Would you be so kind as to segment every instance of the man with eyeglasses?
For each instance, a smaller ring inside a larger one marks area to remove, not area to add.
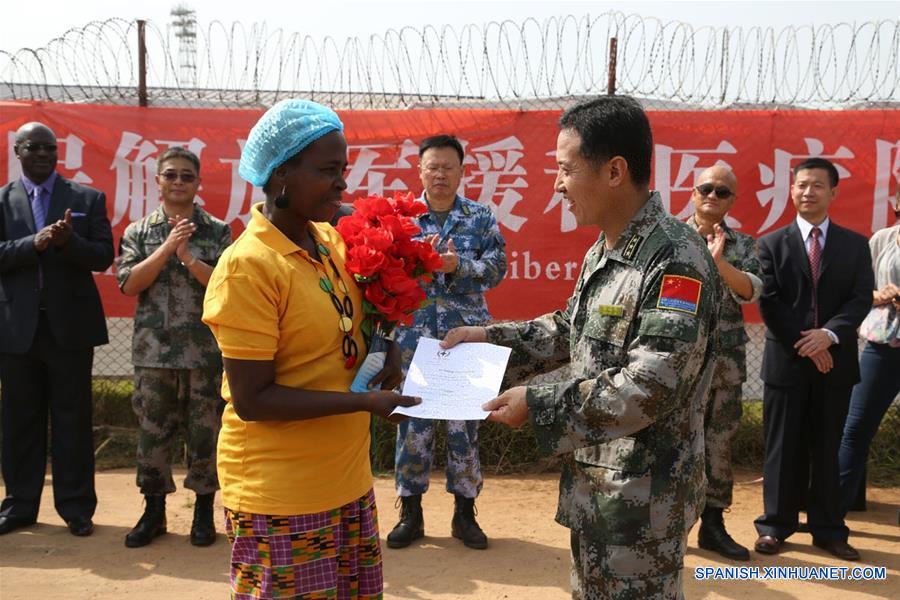
[[[94,347],[109,342],[102,304],[91,272],[104,272],[113,261],[112,237],[104,193],[67,179],[57,173],[57,140],[53,131],[43,123],[33,122],[21,126],[15,134],[14,150],[23,174],[0,189],[0,387],[2,391],[2,472],[7,494],[0,507],[0,535],[36,523],[46,470],[48,420],[49,416],[54,506],[74,536],[88,536],[94,531],[92,519],[96,506],[92,428],[92,368]]]
[[[169,461],[179,428],[184,429],[188,471],[184,486],[196,493],[190,539],[192,545],[205,546],[215,542],[213,503],[218,484],[215,452],[220,420],[222,359],[210,329],[201,320],[204,293],[215,263],[232,241],[230,226],[203,210],[194,200],[200,185],[200,161],[196,155],[181,147],[172,147],[158,156],[158,182],[162,203],[155,211],[127,227],[121,241],[115,271],[122,293],[138,297],[133,333],[134,394],[132,404],[140,426],[137,454],[137,484],[145,499],[145,509],[137,524],[125,537],[126,547],[142,547],[166,531],[165,497],[176,490]]]
[[[734,541],[725,529],[723,511],[732,505],[733,479],[731,460],[731,444],[740,422],[742,411],[742,384],[746,379],[746,343],[749,339],[745,331],[741,305],[757,301],[763,289],[755,240],[749,235],[734,230],[726,224],[725,217],[737,198],[737,181],[732,171],[721,165],[705,169],[699,176],[691,198],[695,213],[687,221],[706,239],[723,285],[723,292],[718,321],[718,347],[712,380],[705,404],[704,429],[707,488],[705,507],[701,515],[698,542],[700,547],[734,560],[750,560],[748,549]]]
[[[418,220],[424,238],[430,241],[441,254],[443,265],[426,290],[430,303],[416,312],[412,327],[398,329],[397,340],[402,352],[404,369],[409,366],[420,336],[441,339],[453,327],[483,324],[491,320],[484,293],[499,284],[505,275],[507,264],[504,240],[490,208],[457,194],[463,175],[464,148],[454,136],[438,135],[424,139],[419,148],[419,175],[425,191],[420,199],[429,209]],[[436,425],[435,421],[411,418],[399,424],[396,452],[395,479],[401,505],[400,520],[387,537],[389,548],[403,548],[424,535],[424,523],[421,504],[422,496],[428,489]],[[475,518],[475,500],[483,485],[478,449],[478,421],[447,421],[447,475],[446,490],[455,496],[455,508],[450,532],[469,548],[486,549],[488,540]]]

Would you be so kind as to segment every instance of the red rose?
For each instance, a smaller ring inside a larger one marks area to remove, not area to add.
[[[433,273],[443,266],[443,260],[430,244],[420,241],[416,243],[419,251],[418,258],[423,268],[426,273]]]
[[[424,203],[416,201],[411,192],[404,195],[396,194],[393,199],[398,212],[403,216],[412,217],[416,217],[427,212],[427,208]]]
[[[388,332],[397,324],[412,324],[414,314],[427,298],[422,283],[428,280],[432,272],[442,265],[441,258],[428,243],[411,238],[421,232],[414,218],[428,211],[424,203],[416,201],[412,194],[396,194],[390,200],[376,195],[358,199],[354,202],[355,212],[338,223],[337,229],[344,239],[347,247],[346,269],[360,280],[366,300],[365,311],[371,324]]]
[[[381,252],[369,246],[360,245],[352,248],[348,251],[345,265],[348,271],[354,275],[366,278],[372,277],[382,267],[385,262],[385,255]]]
[[[363,199],[357,199],[354,203],[355,213],[370,221],[376,221],[379,216],[395,214],[395,210],[389,201],[385,198],[378,196],[370,196]]]
[[[393,314],[396,310],[396,300],[385,291],[378,281],[374,281],[365,285],[365,297],[375,308],[389,320],[393,320],[388,317],[389,314]]]
[[[391,294],[395,296],[402,296],[408,294],[414,289],[419,287],[418,282],[407,274],[404,268],[389,267],[382,270],[379,274],[379,280],[384,289]]]
[[[421,231],[417,224],[410,218],[394,214],[379,216],[378,221],[379,225],[391,232],[395,240],[412,237]]]
[[[410,275],[414,272],[421,261],[419,253],[418,243],[411,240],[398,240],[392,247],[392,254],[402,260],[404,270]]]
[[[361,243],[378,251],[383,252],[390,248],[393,242],[393,237],[390,232],[384,229],[372,227],[368,227],[359,233]]]
[[[357,213],[342,217],[336,225],[336,229],[341,235],[344,240],[349,243],[349,240],[354,237],[368,226],[367,220]]]

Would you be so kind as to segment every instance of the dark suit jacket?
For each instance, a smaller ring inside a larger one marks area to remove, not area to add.
[[[47,224],[62,218],[67,207],[80,216],[72,217],[73,232],[69,241],[62,247],[51,246],[41,254],[34,249],[35,226],[27,191],[19,179],[0,188],[0,353],[24,353],[31,347],[38,324],[39,306],[43,303],[50,328],[61,347],[69,349],[86,348],[109,342],[100,296],[92,276],[91,271],[105,271],[111,264],[114,256],[111,229],[106,210],[104,193],[60,177],[56,181],[48,208]],[[42,274],[43,290],[39,289],[39,267]]]
[[[789,225],[759,238],[759,253],[764,287],[759,302],[760,312],[767,327],[765,348],[761,371],[762,381],[775,385],[787,386],[798,382],[803,370],[816,370],[810,358],[800,358],[792,345],[801,338],[800,331],[814,328],[813,289],[808,257],[799,228],[795,221]],[[857,329],[871,307],[874,278],[867,238],[830,221],[822,256],[817,291],[819,327],[831,330],[839,339],[839,344],[830,347],[835,366],[826,376],[829,382],[838,385],[852,385],[859,380]]]

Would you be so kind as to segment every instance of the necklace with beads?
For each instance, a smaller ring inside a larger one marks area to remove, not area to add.
[[[328,294],[335,309],[338,314],[338,329],[343,334],[341,348],[344,359],[344,368],[349,369],[354,367],[358,359],[358,347],[352,336],[353,332],[353,323],[354,307],[347,288],[335,263],[328,247],[313,236],[315,246],[322,263],[312,261],[319,275],[319,286],[322,291]],[[329,278],[325,264],[330,265],[334,278],[334,282]],[[335,288],[343,294],[343,301],[337,296]]]

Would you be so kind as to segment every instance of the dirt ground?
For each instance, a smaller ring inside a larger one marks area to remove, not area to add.
[[[193,496],[181,489],[168,500],[169,533],[141,550],[124,548],[123,537],[141,514],[141,502],[131,470],[103,471],[96,476],[100,503],[95,517],[96,531],[90,538],[72,537],[52,508],[52,490],[46,486],[38,525],[0,537],[0,596],[3,600],[32,599],[226,599],[229,546],[223,534],[211,548],[194,548],[188,542]],[[424,498],[426,537],[419,543],[403,550],[384,549],[386,598],[449,600],[459,598],[559,600],[569,597],[568,531],[554,522],[557,480],[553,474],[521,477],[488,477],[478,502],[479,520],[491,541],[486,551],[469,550],[450,536],[452,497],[444,492],[441,479]],[[869,511],[850,514],[851,542],[863,554],[860,564],[887,568],[886,581],[712,581],[695,579],[695,567],[735,565],[697,547],[696,532],[692,532],[684,573],[686,597],[779,600],[813,598],[817,600],[871,598],[900,598],[900,529],[897,525],[900,489],[873,489],[869,495]],[[759,474],[740,472],[732,512],[726,516],[729,531],[742,543],[749,546],[756,537],[751,523],[761,509],[761,485],[754,481]],[[749,566],[856,566],[838,560],[811,545],[809,534],[796,534],[789,542],[784,553],[774,558],[753,553]],[[379,477],[375,485],[383,537],[396,521],[392,480]],[[217,523],[221,532],[221,511]]]

